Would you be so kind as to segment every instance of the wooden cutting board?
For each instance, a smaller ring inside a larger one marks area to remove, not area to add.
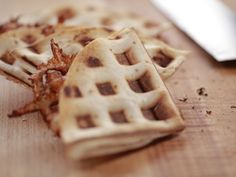
[[[181,111],[186,122],[187,129],[178,136],[171,138],[166,138],[159,140],[144,148],[134,151],[95,161],[82,162],[75,162],[66,158],[62,144],[59,139],[52,134],[43,121],[39,114],[35,113],[16,119],[8,119],[7,115],[14,108],[16,108],[30,100],[32,95],[28,90],[10,82],[1,77],[0,84],[0,177],[74,177],[78,176],[97,177],[97,176],[104,177],[108,176],[117,177],[200,177],[232,177],[236,176],[236,69],[236,62],[218,63],[181,32],[174,27],[161,36],[174,47],[190,50],[191,52],[186,61],[180,68],[172,78],[165,82],[178,107]],[[53,0],[43,0],[39,1],[23,0],[19,1],[15,0],[0,0],[0,20],[7,19],[10,15],[25,12],[31,12],[40,8],[47,8],[48,4],[55,4],[59,1]],[[148,1],[142,0],[107,0],[107,3],[113,8],[126,8],[138,13],[151,19],[159,21],[167,21]],[[196,91],[200,86],[205,88],[208,96],[199,96]],[[184,97],[188,98],[186,102],[179,101]],[[228,0],[232,5],[236,6],[235,1]]]

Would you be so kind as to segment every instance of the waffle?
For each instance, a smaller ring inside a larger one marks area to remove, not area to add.
[[[58,41],[61,46],[63,47],[65,52],[72,55],[80,51],[83,46],[94,38],[102,36],[107,36],[111,32],[107,29],[103,28],[99,29],[93,28],[88,28],[84,29],[78,27],[48,26],[43,27],[22,27],[18,29],[9,31],[5,33],[0,36],[0,68],[1,74],[5,76],[9,79],[22,84],[32,87],[31,76],[37,72],[37,67],[42,64],[46,64],[53,56],[51,51],[50,44],[50,40],[53,38]]]
[[[23,77],[17,73],[15,77],[23,83],[26,83],[33,88],[34,96],[33,101],[13,111],[9,116],[12,117],[20,116],[24,114],[37,111],[41,112],[44,118],[49,124],[51,127],[51,121],[57,113],[58,93],[64,80],[65,75],[73,58],[72,56],[79,52],[82,48],[97,37],[105,37],[113,32],[106,28],[89,28],[67,27],[62,27],[58,26],[54,27],[56,32],[43,38],[43,39],[29,47],[16,49],[10,54],[13,56],[19,58],[25,57],[31,61],[35,60],[39,62],[32,65],[33,71],[24,69],[23,72],[26,73]],[[181,63],[175,61],[183,61],[184,56],[184,52],[173,49],[155,39],[156,40],[145,39],[144,41],[149,53],[154,59],[156,66],[161,73],[162,78],[168,78],[174,71],[173,69],[168,72],[170,68],[169,65],[164,66],[155,58],[159,57],[159,54],[163,49],[167,55],[172,56],[173,60],[169,64],[177,67]],[[53,37],[63,49],[63,52],[58,46],[54,44],[50,47],[50,41]],[[13,68],[19,68],[23,65],[17,66],[17,61],[13,66],[8,65]],[[2,67],[2,70],[14,76],[14,73],[9,72]],[[32,56],[32,50],[38,52]],[[52,77],[56,80],[52,82]],[[159,59],[163,60],[163,56]],[[121,56],[119,60],[123,60]],[[46,81],[48,77],[50,81]],[[53,52],[51,54],[51,48]],[[47,64],[41,64],[43,63],[49,63]]]
[[[69,156],[75,159],[83,159],[107,155],[125,151],[141,147],[149,143],[155,139],[161,137],[181,131],[184,127],[180,114],[172,100],[153,63],[135,32],[131,29],[126,29],[112,35],[108,38],[99,38],[88,44],[75,58],[69,70],[60,95],[59,108],[59,115],[57,119],[62,139],[66,145]]]
[[[143,18],[136,14],[124,11],[125,10],[115,11],[110,9],[104,5],[98,4],[94,5],[88,4],[87,5],[79,3],[80,4],[64,4],[56,7],[50,8],[42,12],[41,10],[39,13],[24,15],[19,19],[20,22],[26,24],[30,23],[49,24],[55,25],[58,24],[62,24],[68,26],[73,26],[96,27],[108,27],[114,30],[120,30],[127,27],[134,27],[137,32],[138,32],[139,36],[150,37],[158,37],[160,33],[168,29],[172,26],[170,22],[159,23]]]
[[[22,26],[17,29],[8,31],[3,33],[0,37],[0,71],[2,75],[6,76],[9,80],[29,86],[31,86],[31,81],[29,80],[31,75],[37,72],[37,66],[45,62],[50,59],[49,57],[50,55],[45,53],[44,55],[40,53],[40,51],[33,45],[43,39],[49,35],[56,33],[59,28],[55,28],[55,29],[51,26]],[[46,57],[46,59],[42,59]]]
[[[172,76],[178,68],[184,61],[189,53],[189,51],[181,50],[176,49],[166,44],[162,41],[157,39],[149,38],[143,38],[142,41],[145,45],[146,50],[147,48],[148,53],[156,67],[162,79],[165,80]]]
[[[37,73],[37,67],[43,63],[47,63],[52,57],[52,53],[50,49],[50,41],[54,38],[63,49],[66,54],[71,55],[78,52],[86,45],[94,39],[98,37],[105,37],[112,33],[113,31],[107,28],[82,28],[78,27],[50,26],[44,27],[22,27],[18,29],[10,31],[0,36],[0,71],[10,79],[16,82],[19,82],[32,87],[32,83],[30,79],[31,75]],[[185,57],[185,52],[178,50],[172,48],[157,39],[143,38],[143,41],[156,66],[162,77],[165,79],[169,77],[174,73],[176,69],[183,61]]]
[[[48,123],[49,127],[53,128],[55,133],[57,133],[57,127],[54,128],[51,125],[55,116],[58,112],[58,102],[59,92],[62,86],[67,72],[75,56],[76,55],[68,55],[64,54],[61,48],[52,40],[51,45],[53,56],[47,64],[43,64],[39,66],[39,71],[31,77],[31,80],[33,85],[33,89],[34,97],[33,101],[14,111],[8,117],[13,117],[20,116],[27,113],[38,111],[40,111],[43,116],[44,120]]]
[[[36,54],[41,61],[37,66],[36,72],[27,76],[30,80],[30,86],[32,87],[34,94],[34,99],[30,102],[23,106],[13,111],[8,117],[13,117],[20,116],[27,113],[38,111],[42,113],[43,117],[50,125],[54,115],[57,111],[58,94],[64,80],[65,75],[75,55],[89,42],[94,39],[98,37],[107,36],[110,34],[110,30],[103,28],[85,28],[72,27],[64,29],[57,29],[58,32],[51,35],[47,37],[35,44],[29,47],[36,48],[39,52]],[[14,50],[13,54],[17,56],[28,56],[22,52],[29,49],[22,48]],[[55,42],[50,42],[52,38],[56,40],[63,48],[63,52]],[[22,82],[26,79],[19,78]],[[45,61],[46,65],[42,62]]]

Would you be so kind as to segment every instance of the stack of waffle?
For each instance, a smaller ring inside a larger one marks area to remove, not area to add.
[[[23,15],[19,18],[10,20],[0,26],[0,72],[4,77],[21,85],[27,86],[34,94],[33,101],[11,112],[8,117],[16,117],[32,112],[39,111],[44,119],[52,130],[59,135],[66,147],[69,156],[74,159],[83,159],[113,154],[141,147],[158,138],[179,132],[185,127],[181,116],[168,91],[163,82],[172,75],[184,60],[186,55],[185,51],[175,49],[166,44],[158,38],[160,34],[172,26],[168,23],[160,24],[143,18],[137,15],[126,12],[110,11],[106,7],[86,5],[77,7],[73,4],[60,6],[38,14]]]

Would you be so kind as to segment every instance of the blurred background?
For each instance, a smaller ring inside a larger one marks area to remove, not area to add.
[[[127,1],[123,0],[118,0],[120,1],[112,0],[88,0],[90,1],[82,0],[34,0],[0,0],[0,8],[1,12],[0,21],[6,20],[6,18],[23,13],[28,13],[33,12],[36,10],[48,8],[53,5],[65,2],[70,2],[70,1],[79,3],[83,2],[84,3],[88,2],[91,3],[101,2],[107,4],[105,3],[111,4],[116,8],[120,8],[124,9],[125,8],[129,8],[122,5]],[[221,0],[224,2],[231,8],[235,10],[236,12],[236,7],[235,0]],[[134,4],[137,4],[137,0],[128,0],[128,5],[132,4],[132,8],[133,10],[136,5]],[[147,15],[149,13],[147,12],[142,12],[143,9],[139,9],[141,14],[142,13]],[[141,1],[146,1],[148,2],[150,0],[138,0]]]

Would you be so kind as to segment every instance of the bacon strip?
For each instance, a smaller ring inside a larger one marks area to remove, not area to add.
[[[63,53],[63,51],[58,45],[58,44],[51,40],[51,49],[53,54],[53,58],[49,60],[48,64],[41,64],[38,68],[39,71],[35,74],[31,78],[33,85],[34,99],[29,103],[18,109],[13,111],[8,117],[15,117],[23,115],[29,113],[33,112],[40,111],[44,118],[46,122],[50,124],[53,118],[58,111],[58,103],[59,93],[65,79],[65,76],[71,64],[75,57],[75,55],[70,56]]]

